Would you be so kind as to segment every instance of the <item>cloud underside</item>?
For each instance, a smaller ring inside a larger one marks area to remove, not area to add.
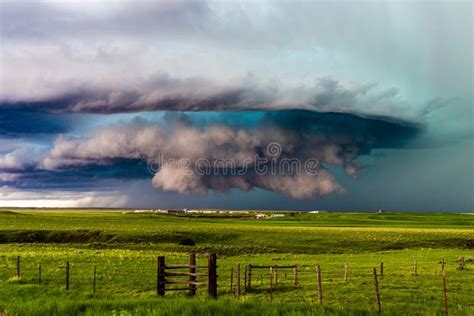
[[[65,83],[43,83],[49,87],[56,87],[55,91],[41,96],[41,87],[38,88],[39,95],[31,94],[27,97],[14,100],[5,97],[0,106],[9,111],[20,110],[50,112],[99,113],[103,114],[157,111],[267,111],[290,110],[306,110],[324,113],[332,112],[339,113],[348,113],[363,116],[420,123],[424,108],[413,111],[399,96],[397,88],[379,89],[372,84],[342,83],[331,78],[318,78],[311,84],[303,84],[295,87],[261,82],[245,79],[225,84],[219,84],[200,78],[175,79],[164,72],[144,80],[140,80],[133,85],[125,84],[114,87],[101,87],[101,82],[94,85],[70,82],[68,87],[62,88]]]
[[[48,176],[85,178],[89,175],[96,178],[149,177],[155,188],[183,193],[206,193],[210,191],[225,192],[235,189],[246,191],[259,188],[280,193],[294,199],[307,199],[345,191],[333,176],[331,168],[341,168],[354,177],[361,166],[357,159],[377,148],[389,148],[406,146],[420,131],[419,127],[403,125],[382,120],[368,119],[346,114],[318,113],[307,111],[279,111],[264,113],[255,124],[239,127],[220,121],[201,127],[192,120],[192,115],[169,115],[163,123],[159,124],[140,119],[116,124],[95,131],[79,138],[58,137],[52,148],[32,160],[24,157],[32,157],[28,152],[17,151],[7,154],[0,162],[0,169],[9,170],[9,176],[5,175],[5,179],[23,169],[22,173]],[[13,178],[9,182],[21,181]],[[147,173],[151,169],[155,174]]]

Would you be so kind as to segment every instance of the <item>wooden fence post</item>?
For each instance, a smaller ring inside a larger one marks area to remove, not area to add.
[[[165,294],[165,257],[160,255],[157,259],[157,295],[162,296],[166,295]]]
[[[270,301],[274,300],[273,299],[273,286],[274,272],[273,267],[270,267],[270,276],[269,281],[270,279],[269,287]]]
[[[251,290],[252,276],[252,266],[250,263],[248,266],[248,278],[247,282],[248,290]]]
[[[378,310],[378,312],[381,312],[381,306],[380,295],[378,282],[377,277],[377,272],[375,266],[373,269],[374,289],[375,288],[376,299]]]
[[[41,284],[42,280],[42,267],[40,262],[38,265],[38,284]]]
[[[247,290],[248,288],[248,283],[247,285],[248,277],[248,265],[245,266],[244,275],[244,289]]]
[[[97,293],[96,292],[96,266],[94,266],[93,275],[93,294]]]
[[[238,263],[236,269],[237,278],[236,287],[236,294],[237,298],[239,298],[241,293],[241,282],[240,267],[240,263]]]
[[[444,271],[445,271],[445,260],[446,259],[442,258],[441,263],[441,270]]]
[[[16,267],[16,278],[19,280],[21,277],[21,267],[20,256],[17,256]]]
[[[417,273],[417,261],[415,258],[413,268],[413,272],[416,277]]]
[[[317,283],[318,294],[318,298],[319,304],[322,304],[323,302],[323,295],[322,290],[321,277],[320,264],[316,265]]]
[[[196,285],[192,283],[195,282],[196,282],[197,279],[195,275],[196,271],[196,255],[195,253],[191,253],[189,256],[189,266],[190,264],[189,273],[190,273],[189,280],[189,295],[194,296],[196,295]]]
[[[232,293],[233,289],[233,273],[234,275],[233,266],[230,271],[230,290]]]
[[[298,267],[296,263],[293,268],[293,282],[294,286],[297,286],[298,284]]]
[[[68,260],[66,263],[66,290],[69,290],[70,272],[70,264]]]
[[[384,277],[384,264],[382,261],[380,264],[380,278],[383,279]]]
[[[211,297],[216,298],[217,298],[217,257],[215,253],[210,253],[208,259],[208,292]]]
[[[348,269],[348,264],[349,263],[345,262],[344,267],[344,281],[347,282],[348,282],[348,273],[349,267]]]
[[[443,270],[442,274],[443,284],[443,289],[444,307],[444,315],[447,316],[448,316],[448,292],[446,282],[446,271]]]

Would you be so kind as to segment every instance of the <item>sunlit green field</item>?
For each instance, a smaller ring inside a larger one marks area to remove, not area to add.
[[[181,315],[233,314],[238,315],[302,315],[317,314],[340,315],[377,313],[371,268],[384,264],[384,279],[379,279],[383,314],[442,315],[444,311],[440,259],[445,258],[446,262],[449,308],[450,315],[472,315],[474,311],[474,252],[474,215],[465,214],[335,213],[311,214],[288,213],[285,218],[261,220],[222,217],[196,218],[148,214],[124,214],[120,211],[79,211],[53,210],[47,211],[5,210],[0,212],[0,310],[9,315],[101,315]],[[196,298],[190,298],[183,292],[167,292],[164,298],[156,297],[156,256],[165,254],[167,263],[188,263],[188,252],[198,252],[198,263],[205,264],[208,251],[218,253],[219,296],[217,300],[208,299],[205,287],[199,290]],[[280,270],[271,302],[269,292],[269,273],[266,269],[253,271],[252,291],[243,291],[240,299],[236,298],[230,288],[230,271],[238,264],[285,265],[297,263],[300,267],[298,287],[292,284],[292,270]],[[318,263],[322,269],[323,305],[318,304],[315,268]],[[65,290],[65,261],[71,264],[70,290]],[[21,280],[15,278],[17,256],[21,256]],[[343,276],[344,262],[349,263],[349,281],[345,283]],[[97,268],[96,294],[93,293],[93,267]],[[460,256],[466,258],[465,270],[458,269]],[[183,240],[193,240],[196,246],[182,246]],[[417,276],[413,272],[413,260],[417,261]],[[41,284],[37,281],[41,264]]]

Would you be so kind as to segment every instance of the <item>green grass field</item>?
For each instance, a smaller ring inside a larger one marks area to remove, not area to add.
[[[284,218],[264,220],[220,216],[198,217],[180,217],[150,214],[124,214],[120,211],[76,210],[0,210],[0,314],[13,315],[282,315],[355,315],[376,314],[375,296],[371,269],[384,261],[384,278],[379,280],[383,314],[392,315],[442,315],[444,311],[440,260],[445,257],[450,315],[474,315],[474,215],[467,214],[335,213],[310,214],[290,213]],[[219,296],[218,300],[208,299],[205,289],[199,289],[197,297],[191,298],[181,291],[167,292],[164,298],[156,297],[156,256],[165,254],[167,263],[187,263],[189,251],[198,253],[198,263],[204,264],[208,252],[218,253]],[[284,265],[297,263],[300,267],[298,287],[292,285],[292,270],[278,270],[279,281],[274,290],[272,303],[268,292],[269,274],[268,270],[254,270],[252,279],[253,287],[251,291],[244,291],[238,300],[230,289],[230,269],[239,264]],[[321,266],[324,302],[318,305],[315,269],[316,263]],[[65,291],[65,261],[71,264],[71,290]],[[15,278],[17,256],[21,256],[21,280]],[[94,266],[97,266],[97,287],[93,295],[92,277]],[[343,281],[343,268],[346,261],[349,265],[349,282]],[[466,257],[465,270],[457,270],[459,257]],[[193,240],[196,246],[179,245],[186,240]],[[38,285],[38,267],[41,263],[42,282]],[[413,260],[417,260],[418,274],[413,274]]]

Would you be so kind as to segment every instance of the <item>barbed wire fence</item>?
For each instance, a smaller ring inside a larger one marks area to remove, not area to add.
[[[1,268],[0,277],[11,283],[22,283],[35,284],[42,287],[61,287],[66,291],[76,291],[87,292],[92,294],[103,293],[124,295],[124,288],[130,293],[139,293],[155,291],[159,295],[164,295],[164,290],[174,290],[164,288],[164,284],[174,284],[166,277],[175,276],[184,276],[186,280],[174,282],[184,285],[188,295],[196,295],[196,286],[207,286],[210,297],[225,296],[234,296],[237,300],[248,295],[267,296],[269,301],[296,293],[300,294],[291,297],[302,297],[303,301],[318,304],[326,304],[337,297],[355,295],[358,302],[373,305],[375,310],[381,311],[385,300],[384,293],[386,289],[402,288],[400,283],[408,277],[423,281],[416,290],[418,296],[425,296],[426,284],[439,284],[436,290],[443,294],[438,298],[442,303],[444,315],[448,315],[450,301],[453,294],[468,301],[471,294],[463,291],[463,284],[449,282],[449,274],[446,270],[448,264],[443,258],[438,262],[431,263],[429,269],[419,266],[429,264],[415,260],[411,266],[397,267],[389,267],[382,262],[376,264],[370,269],[360,267],[347,261],[340,265],[340,274],[336,275],[333,266],[330,274],[325,272],[325,265],[313,264],[269,264],[239,263],[226,269],[218,267],[215,255],[201,256],[190,254],[189,259],[172,257],[160,273],[160,262],[165,257],[155,258],[126,257],[116,258],[100,258],[84,256],[74,256],[45,261],[33,256],[2,256],[0,263]],[[450,269],[468,270],[466,259],[462,257],[454,263],[449,263]],[[167,269],[185,269],[185,272],[166,272]],[[353,284],[360,288],[357,293],[353,293]],[[435,289],[430,285],[429,291]],[[205,281],[197,280],[206,277]],[[420,297],[425,300],[430,298]]]

